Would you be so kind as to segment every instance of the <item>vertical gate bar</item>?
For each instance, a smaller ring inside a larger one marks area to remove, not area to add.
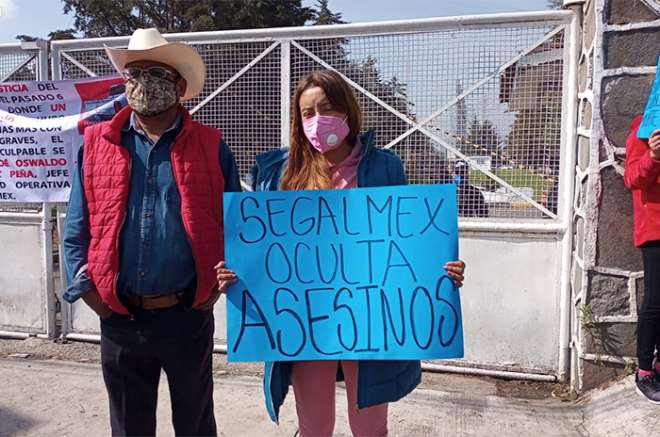
[[[62,240],[64,229],[64,221],[66,214],[66,204],[57,204],[56,213],[56,223],[59,239],[58,243],[59,265],[61,296],[66,289],[67,285],[67,281],[64,264],[64,253]],[[72,330],[71,310],[71,306],[68,302],[61,301],[60,307],[61,327],[60,335],[64,338]],[[60,50],[57,45],[51,44],[50,58],[51,64],[51,74],[52,80],[62,80],[61,64],[60,59]]]
[[[48,80],[49,76],[48,63],[48,43],[43,40],[37,40],[36,43],[38,48],[37,63],[38,67],[36,80]]]
[[[66,213],[66,204],[57,204],[56,215],[56,224],[59,237],[58,251],[59,255],[59,263],[60,285],[61,289],[60,298],[68,286],[64,263],[63,237]],[[66,338],[66,335],[72,331],[71,306],[68,302],[61,301],[60,307],[61,325],[61,330],[60,334],[62,338]]]
[[[46,337],[53,338],[57,335],[56,328],[56,300],[54,283],[53,242],[52,209],[53,205],[49,203],[42,203],[42,224],[41,228],[43,241],[43,265],[45,301],[44,315],[46,322]],[[37,63],[36,80],[41,81],[46,81],[49,79],[48,60],[48,43],[43,40],[36,40],[37,51]]]
[[[282,40],[280,47],[281,53],[280,67],[281,73],[280,81],[281,99],[281,147],[284,147],[288,145],[290,141],[290,132],[291,100],[290,92],[291,88],[291,71],[290,54],[291,44],[290,40]]]
[[[578,102],[577,89],[578,85],[577,74],[577,67],[581,43],[580,6],[576,6],[570,22],[566,27],[567,34],[564,39],[564,92],[562,108],[562,134],[561,151],[562,169],[559,182],[559,198],[558,207],[564,230],[561,243],[561,253],[559,334],[559,364],[558,378],[560,382],[565,382],[569,374],[570,364],[571,308],[571,282],[573,234],[573,209],[577,140],[577,112]]]
[[[50,54],[51,62],[51,68],[52,80],[62,80],[61,73],[60,50],[57,45],[51,44],[51,50]]]
[[[56,335],[56,323],[54,287],[52,237],[52,221],[51,204],[45,202],[42,206],[41,220],[42,218],[41,229],[43,241],[42,252],[42,266],[43,270],[45,299],[44,306],[44,315],[46,322],[46,336],[53,339]]]

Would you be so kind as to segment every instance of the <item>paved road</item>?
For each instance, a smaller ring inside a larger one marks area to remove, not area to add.
[[[529,436],[558,437],[589,435],[583,432],[584,408],[578,404],[558,401],[552,398],[535,400],[501,397],[497,395],[496,384],[492,381],[454,376],[448,376],[442,386],[422,387],[403,400],[390,406],[390,436],[426,436],[442,437],[493,436]],[[109,435],[105,393],[98,364],[84,364],[53,360],[41,361],[11,358],[0,359],[0,436],[96,436]],[[284,406],[279,427],[268,419],[262,401],[261,379],[257,377],[228,374],[217,376],[215,380],[216,419],[224,436],[293,436],[296,430],[294,405],[290,396]],[[158,411],[159,428],[158,435],[167,436],[173,435],[170,423],[170,411],[166,384],[162,383]],[[336,436],[349,436],[343,388],[338,387],[338,398]]]

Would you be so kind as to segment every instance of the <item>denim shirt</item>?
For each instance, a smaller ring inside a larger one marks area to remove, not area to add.
[[[173,293],[194,285],[196,278],[195,266],[191,247],[180,216],[181,198],[174,179],[170,155],[170,150],[181,127],[182,118],[178,115],[173,125],[163,133],[155,143],[141,130],[133,115],[122,131],[122,144],[129,152],[131,158],[130,187],[125,220],[120,236],[120,267],[117,287],[119,292],[145,296],[149,295]],[[73,179],[66,224],[63,240],[68,287],[63,298],[72,303],[94,287],[87,273],[87,254],[90,240],[88,211],[82,183],[83,148],[78,153],[78,163]],[[225,191],[241,191],[241,186],[235,161],[229,147],[222,140],[219,146],[220,163],[225,181]]]

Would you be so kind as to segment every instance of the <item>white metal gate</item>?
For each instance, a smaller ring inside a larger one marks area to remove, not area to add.
[[[242,177],[246,178],[257,153],[288,144],[291,94],[298,80],[310,71],[326,68],[336,70],[352,86],[363,109],[364,128],[376,128],[378,146],[395,150],[403,159],[411,183],[449,182],[465,162],[470,170],[462,174],[473,185],[458,194],[462,197],[460,253],[468,264],[468,278],[462,294],[467,358],[449,364],[501,371],[512,371],[564,379],[568,356],[568,310],[575,125],[575,53],[578,23],[570,11],[543,12],[457,17],[363,24],[180,34],[167,35],[168,40],[188,42],[197,48],[207,64],[207,80],[202,95],[188,104],[197,120],[219,127],[236,155]],[[52,42],[53,78],[62,79],[115,74],[102,46],[126,47],[128,37],[114,38]],[[99,322],[78,304],[65,316],[64,333],[72,338],[97,331]],[[224,305],[218,305],[217,341],[224,342]]]
[[[56,300],[54,293],[52,216],[51,212],[52,204],[24,204],[4,203],[0,200],[0,294],[0,336],[23,338],[30,335],[51,337],[55,336]],[[25,43],[0,44],[0,82],[48,80],[48,61],[47,44],[44,40]]]

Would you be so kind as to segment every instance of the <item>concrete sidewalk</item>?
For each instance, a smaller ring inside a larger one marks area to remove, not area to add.
[[[584,405],[549,398],[536,400],[501,397],[496,395],[496,384],[492,381],[448,375],[441,387],[428,388],[427,384],[399,402],[391,405],[390,420],[390,436],[517,436],[565,437],[589,435],[584,427]],[[99,364],[83,364],[55,360],[37,361],[11,358],[0,359],[0,436],[98,436],[109,435],[107,401]],[[279,426],[270,421],[264,408],[261,379],[255,376],[216,375],[215,384],[216,417],[223,436],[293,436],[296,430],[295,412],[292,395],[288,397],[283,409]],[[158,413],[159,435],[168,436],[173,435],[170,423],[170,411],[166,380],[162,377]],[[335,436],[350,436],[346,414],[346,400],[343,389],[339,386],[337,400],[337,422]],[[590,417],[595,422],[600,421],[595,414]]]

